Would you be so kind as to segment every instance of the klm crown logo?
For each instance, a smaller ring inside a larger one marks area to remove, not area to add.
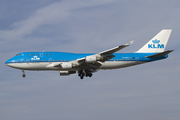
[[[153,48],[158,49],[164,49],[164,44],[159,44],[160,42],[160,40],[154,39],[156,40],[152,40],[153,44],[148,44],[148,48],[150,48],[155,49]]]
[[[32,56],[34,57],[30,59],[33,60],[39,60],[41,59],[36,56]]]
[[[155,44],[157,44],[161,41],[156,39],[151,41]]]

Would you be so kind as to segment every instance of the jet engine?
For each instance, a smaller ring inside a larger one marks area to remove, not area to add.
[[[62,63],[61,66],[63,69],[71,69],[73,67],[72,63],[68,62],[64,63]]]
[[[97,57],[95,56],[86,56],[85,59],[86,63],[92,63],[97,61]]]
[[[60,71],[60,75],[63,76],[67,76],[71,74],[75,74],[77,72],[75,71]]]
[[[86,56],[85,58],[85,62],[88,63],[92,63],[103,60],[103,57],[99,55],[93,55],[91,56]]]

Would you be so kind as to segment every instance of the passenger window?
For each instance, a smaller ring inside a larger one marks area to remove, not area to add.
[[[20,54],[15,55],[18,56],[20,56]]]

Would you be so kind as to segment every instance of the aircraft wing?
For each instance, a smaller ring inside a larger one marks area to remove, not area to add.
[[[132,40],[127,43],[123,45],[119,46],[113,48],[99,53],[94,55],[84,57],[84,58],[77,59],[77,60],[79,63],[83,63],[85,61],[94,61],[92,60],[97,61],[102,61],[103,62],[108,60],[116,56],[112,55],[114,53],[130,45],[135,41],[133,40]]]
[[[123,45],[119,46],[113,48],[99,53],[101,56],[107,56],[112,54],[130,45],[135,41],[133,40],[132,40],[127,43]]]
[[[116,56],[112,55],[114,53],[130,45],[135,41],[133,40],[132,40],[127,43],[123,45],[115,47],[111,49],[101,52],[100,53],[89,56],[87,56],[83,58],[77,59],[76,61],[78,62],[79,66],[83,66],[84,67],[97,69],[101,66],[101,62],[104,62]]]

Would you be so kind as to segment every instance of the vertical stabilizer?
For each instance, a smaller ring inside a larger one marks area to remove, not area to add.
[[[161,31],[146,44],[140,49],[136,52],[140,53],[155,53],[162,52],[164,51],[169,38],[172,30],[170,29],[164,29]]]

